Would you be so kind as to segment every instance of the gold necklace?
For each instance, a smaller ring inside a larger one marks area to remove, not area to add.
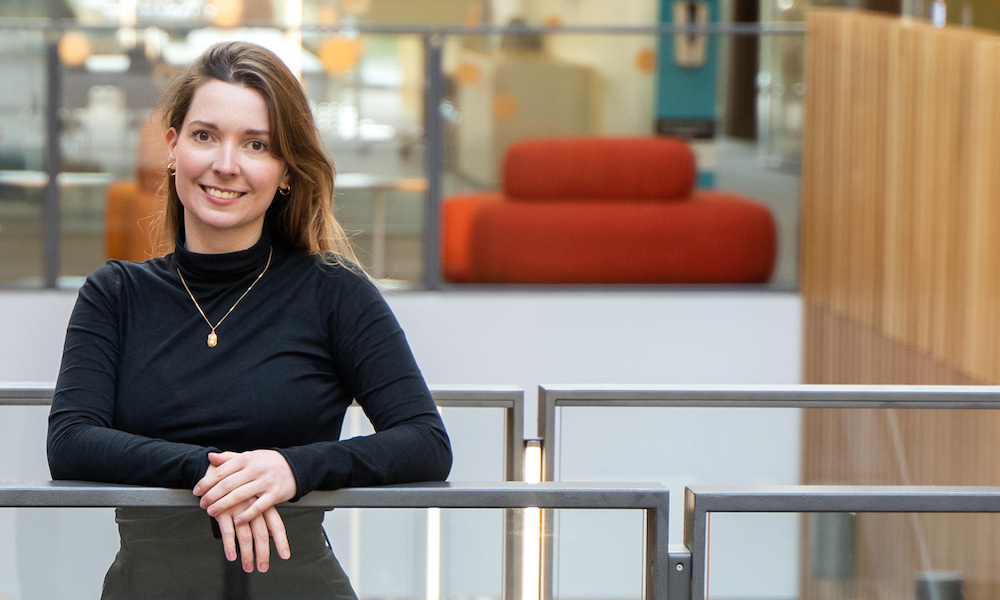
[[[243,299],[263,276],[269,267],[273,253],[273,247],[269,249],[269,254],[267,262],[263,270],[240,297],[217,323],[213,326],[186,283],[178,266],[177,271],[182,284],[201,315],[211,329],[207,339],[207,343],[208,347],[213,348],[217,345],[218,341],[216,330]]]

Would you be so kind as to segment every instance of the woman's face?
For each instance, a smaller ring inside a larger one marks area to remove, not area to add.
[[[195,252],[212,253],[238,251],[252,246],[260,238],[266,213],[278,188],[287,186],[287,170],[283,162],[271,154],[268,111],[263,97],[255,90],[215,80],[200,85],[195,92],[180,131],[170,127],[166,135],[168,158],[176,169],[175,186],[184,210],[184,223],[187,248]]]

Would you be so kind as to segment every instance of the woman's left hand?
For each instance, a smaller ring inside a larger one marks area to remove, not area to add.
[[[198,482],[193,491],[195,495],[201,496],[201,507],[214,517],[248,500],[256,498],[246,510],[234,516],[234,524],[238,525],[250,522],[269,508],[294,497],[296,490],[296,484],[290,468],[283,456],[275,450],[256,450],[240,453],[229,452],[219,453],[209,453],[210,466],[204,477]]]

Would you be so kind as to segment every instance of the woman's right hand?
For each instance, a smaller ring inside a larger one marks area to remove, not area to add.
[[[244,572],[252,573],[255,569],[263,574],[269,569],[270,551],[270,539],[274,540],[275,548],[280,558],[287,559],[291,556],[283,521],[277,511],[273,506],[248,522],[240,525],[234,525],[234,517],[247,509],[257,498],[252,498],[216,516],[223,542],[226,559],[233,562],[240,556]]]

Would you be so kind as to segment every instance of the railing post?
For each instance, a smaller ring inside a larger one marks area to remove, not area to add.
[[[423,226],[423,284],[428,289],[438,289],[441,283],[440,232],[442,182],[444,163],[444,148],[443,121],[440,108],[444,97],[443,48],[443,40],[441,35],[437,33],[424,34],[425,62],[425,87],[424,104],[425,170],[427,182]]]
[[[60,126],[59,111],[63,101],[63,78],[62,67],[58,53],[59,31],[52,28],[46,36],[46,67],[47,79],[45,117],[46,136],[44,169],[48,178],[45,190],[45,198],[43,206],[43,279],[45,287],[53,288],[57,286],[60,257],[60,193],[58,177],[61,167]]]

